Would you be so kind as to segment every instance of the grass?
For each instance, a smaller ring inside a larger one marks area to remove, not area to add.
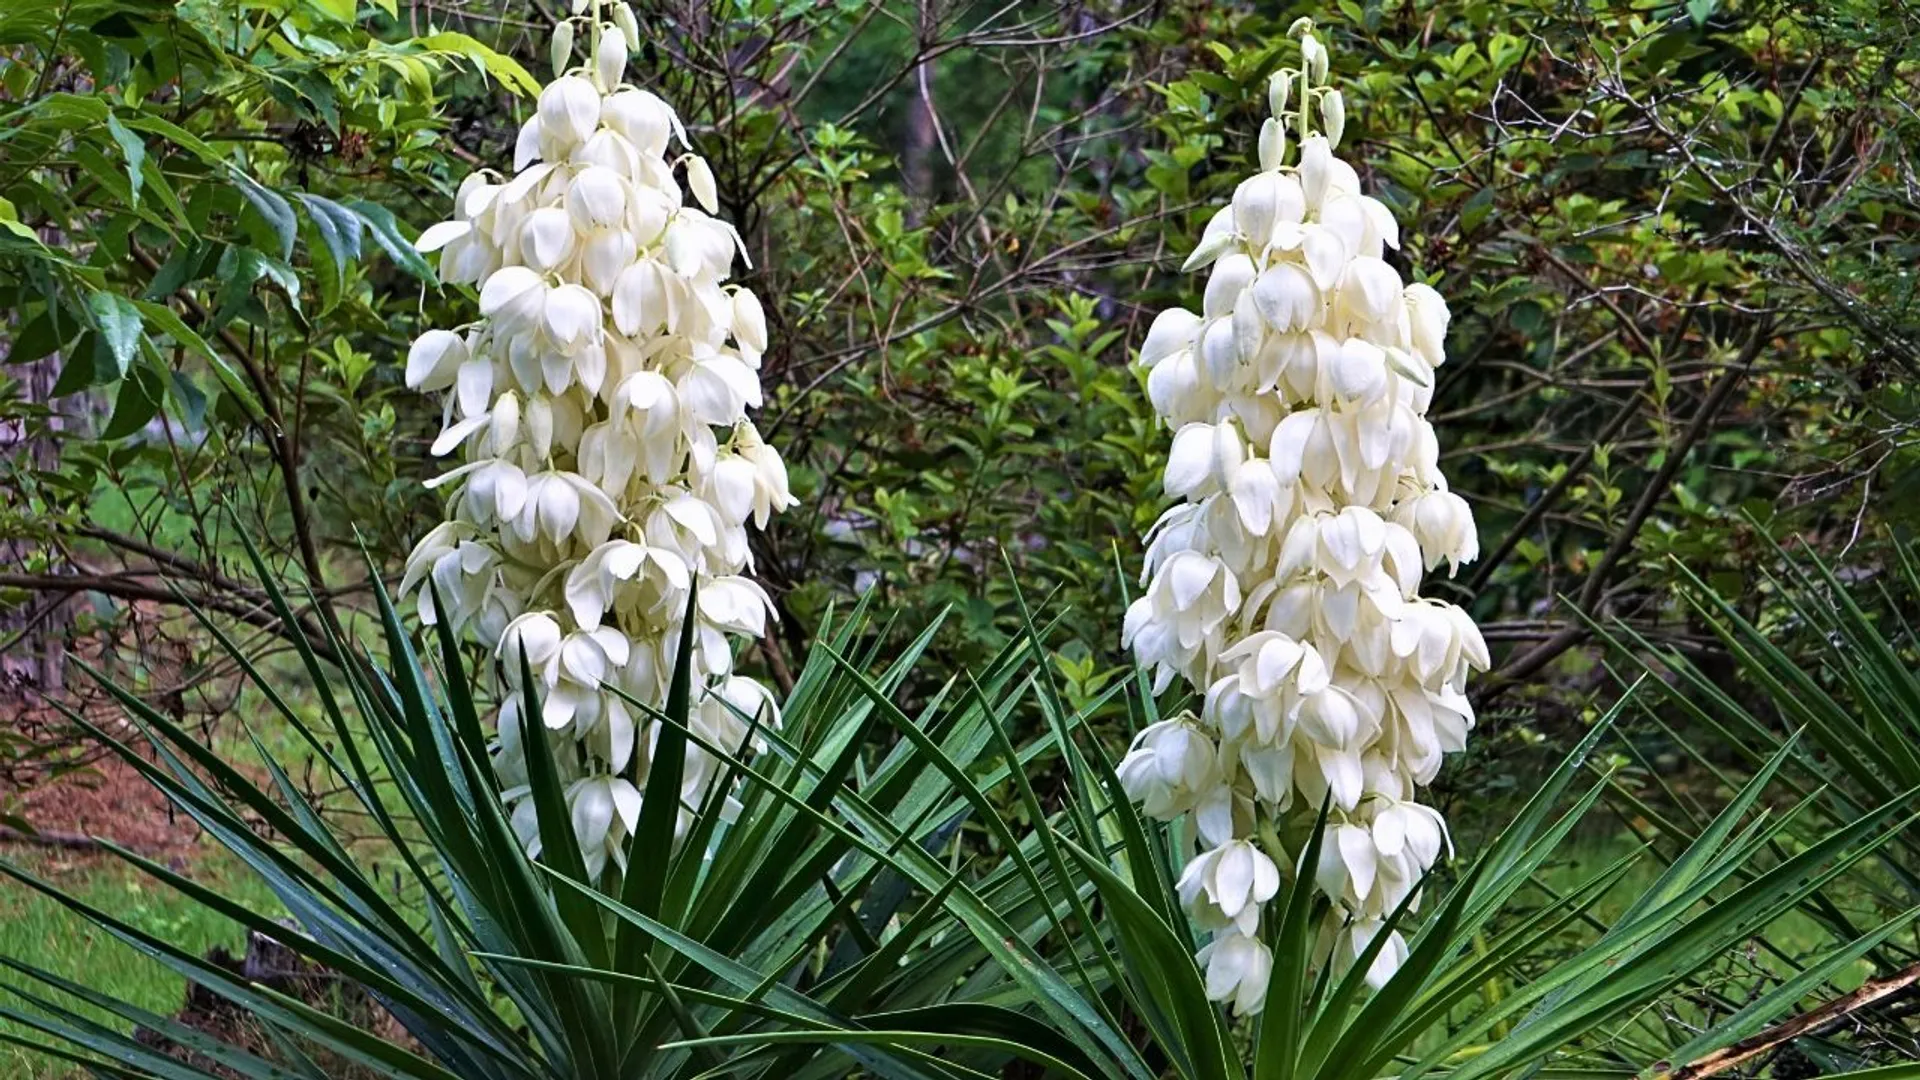
[[[138,954],[46,896],[12,883],[0,889],[0,955],[93,984],[108,985],[136,1005],[166,1016],[178,1011],[184,999],[185,980],[160,964]],[[155,886],[137,871],[111,856],[11,845],[0,851],[10,861],[140,928],[200,954],[220,945],[239,955],[245,947],[244,929],[164,887]],[[280,913],[278,901],[237,859],[204,838],[187,873],[261,912]],[[61,1063],[15,1046],[0,1047],[0,1075],[13,1080],[50,1080],[84,1075]],[[24,1025],[0,1019],[0,1032],[32,1038],[38,1036]],[[104,1013],[94,1013],[102,1022],[120,1028],[121,1023]]]
[[[141,955],[50,898],[9,880],[0,884],[0,955],[89,985],[106,987],[143,1009],[171,1017],[182,1007],[187,986],[184,978],[158,962]],[[152,880],[112,855],[16,844],[0,846],[0,856],[86,902],[200,956],[219,945],[239,957],[246,947],[246,929]],[[264,915],[281,918],[285,908],[250,868],[221,845],[203,834],[176,870]],[[308,760],[310,748],[255,690],[238,697],[230,715],[243,718],[275,759],[292,767]],[[7,1080],[67,1080],[85,1075],[62,1062],[16,1046],[0,1044],[0,1078]],[[214,744],[228,760],[243,768],[255,766],[256,754],[240,724],[223,724]],[[304,675],[293,676],[291,658],[279,657],[267,665],[295,708],[317,715],[299,696],[306,688]],[[50,1041],[23,1024],[0,1017],[0,1034]],[[126,1023],[102,1011],[89,1011],[104,1024],[123,1031]],[[0,1007],[13,1008],[23,1004],[14,998]],[[16,981],[0,974],[0,988]]]

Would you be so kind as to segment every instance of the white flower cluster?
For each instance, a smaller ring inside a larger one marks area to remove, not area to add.
[[[404,589],[432,578],[444,609],[422,588],[419,612],[428,623],[444,617],[495,650],[508,691],[498,712],[496,765],[524,842],[539,843],[523,751],[530,731],[555,742],[576,835],[592,872],[624,861],[626,842],[637,821],[656,728],[607,688],[616,687],[644,702],[664,701],[689,596],[697,580],[694,727],[718,746],[747,750],[748,718],[778,722],[771,693],[734,670],[730,635],[761,636],[772,608],[766,593],[751,578],[747,527],[792,504],[785,465],[746,417],[762,400],[757,370],[768,343],[764,310],[751,290],[725,284],[743,244],[717,212],[714,178],[704,159],[690,153],[668,158],[670,141],[687,142],[674,110],[652,93],[621,84],[638,25],[623,3],[606,24],[589,15],[591,65],[570,72],[574,22],[561,22],[554,46],[557,78],[540,92],[536,114],[520,129],[512,178],[477,171],[458,187],[454,219],[428,228],[417,246],[439,251],[444,280],[478,285],[481,321],[459,331],[431,329],[412,344],[405,374],[409,387],[446,393],[443,431],[431,449],[437,457],[459,450],[463,463],[431,483],[457,485],[447,521],[422,539],[409,558]],[[690,745],[681,793],[683,830],[722,770],[715,758]],[[521,716],[519,685],[523,648],[543,701],[540,717]],[[677,169],[699,206],[684,205]]]
[[[1479,545],[1468,505],[1447,489],[1427,411],[1449,316],[1441,296],[1423,283],[1404,286],[1382,251],[1398,247],[1397,224],[1386,206],[1360,192],[1355,170],[1332,155],[1345,121],[1340,92],[1324,86],[1327,52],[1302,20],[1302,68],[1275,74],[1259,149],[1261,168],[1212,219],[1186,268],[1212,267],[1200,314],[1173,308],[1157,317],[1140,352],[1150,399],[1174,435],[1163,487],[1180,500],[1149,532],[1144,593],[1127,611],[1124,641],[1154,674],[1156,693],[1180,675],[1203,694],[1203,708],[1143,730],[1118,769],[1128,793],[1160,820],[1191,814],[1201,851],[1179,878],[1180,896],[1197,923],[1217,933],[1201,954],[1209,996],[1253,1013],[1263,1004],[1272,958],[1258,934],[1262,909],[1281,886],[1279,834],[1300,835],[1326,803],[1331,817],[1315,879],[1335,905],[1322,948],[1338,964],[1357,958],[1449,842],[1440,814],[1416,800],[1448,752],[1462,749],[1474,716],[1463,689],[1469,670],[1488,667],[1485,641],[1462,609],[1417,595],[1423,571],[1474,559]],[[1396,932],[1366,974],[1378,986],[1402,961],[1407,947]],[[1293,121],[1298,156],[1288,165],[1288,121]],[[1311,133],[1307,116],[1317,108],[1324,134]]]

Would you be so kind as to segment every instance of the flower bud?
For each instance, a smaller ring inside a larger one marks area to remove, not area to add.
[[[571,21],[562,21],[555,28],[550,44],[550,58],[553,71],[556,76],[562,75],[571,64],[575,33],[574,27]]]
[[[620,0],[612,7],[612,18],[625,40],[630,53],[639,50],[640,46],[639,28],[632,7],[624,0]]]
[[[1310,207],[1318,209],[1326,195],[1332,165],[1331,149],[1326,138],[1318,135],[1311,135],[1302,140],[1300,149],[1301,155],[1298,172],[1306,203]]]
[[[734,291],[731,301],[732,327],[735,339],[743,348],[757,354],[765,352],[768,344],[765,314],[759,299],[751,290],[743,288]]]
[[[688,155],[685,159],[689,188],[699,205],[709,214],[717,214],[719,207],[715,179],[711,169],[705,159],[697,155]]]
[[[550,454],[553,436],[553,411],[548,399],[543,396],[535,396],[529,400],[522,418],[529,446],[535,458],[544,459]]]
[[[1286,111],[1295,72],[1283,69],[1272,74],[1268,82],[1268,101],[1271,117],[1277,119]]]
[[[1280,169],[1284,162],[1286,151],[1286,137],[1284,124],[1276,117],[1269,117],[1263,123],[1258,141],[1258,156],[1261,168],[1268,171]]]
[[[509,390],[501,395],[494,404],[490,418],[491,451],[497,456],[504,454],[518,439],[521,415],[519,397]]]
[[[1317,84],[1325,82],[1328,68],[1328,53],[1324,46],[1309,32],[1302,37],[1301,44],[1303,66],[1307,73],[1310,81]]]
[[[1229,230],[1205,236],[1183,264],[1182,271],[1187,272],[1205,268],[1234,247],[1239,237]]]
[[[626,36],[618,31],[618,27],[609,25],[602,27],[594,57],[595,71],[600,87],[610,91],[620,86],[624,78],[629,56]]]
[[[1344,102],[1339,90],[1328,90],[1321,98],[1320,104],[1324,128],[1329,146],[1337,148],[1341,140],[1345,122]]]

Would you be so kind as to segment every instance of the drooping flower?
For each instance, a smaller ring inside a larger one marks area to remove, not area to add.
[[[1396,220],[1334,153],[1346,125],[1345,101],[1325,83],[1327,51],[1301,19],[1302,66],[1273,76],[1257,171],[1212,218],[1185,268],[1208,271],[1200,312],[1175,307],[1157,316],[1139,353],[1149,399],[1173,437],[1162,485],[1177,502],[1148,533],[1143,593],[1127,612],[1123,640],[1162,690],[1178,675],[1202,695],[1203,708],[1143,731],[1117,769],[1128,794],[1161,820],[1192,814],[1199,849],[1180,878],[1180,896],[1199,925],[1217,932],[1200,954],[1209,996],[1249,1013],[1262,1007],[1272,960],[1258,936],[1262,908],[1277,891],[1280,866],[1309,875],[1333,903],[1323,955],[1344,966],[1361,956],[1448,844],[1441,815],[1416,800],[1447,754],[1462,749],[1474,715],[1463,690],[1469,673],[1489,666],[1485,642],[1461,608],[1418,595],[1422,573],[1472,560],[1479,549],[1470,509],[1443,477],[1428,412],[1449,314],[1431,286],[1404,283],[1383,255],[1399,246]],[[1300,836],[1325,804],[1330,815],[1318,866],[1298,867],[1299,853],[1266,847],[1279,835]],[[1397,930],[1390,932],[1365,976],[1380,986],[1407,955]]]
[[[445,618],[495,651],[503,684],[494,759],[524,841],[539,843],[523,758],[528,737],[554,742],[575,836],[592,871],[623,861],[644,795],[656,728],[614,691],[654,704],[664,701],[691,589],[698,585],[693,682],[702,695],[690,721],[697,734],[728,750],[753,750],[752,726],[779,721],[773,694],[733,669],[732,638],[761,636],[773,611],[769,597],[743,573],[752,567],[746,528],[793,504],[784,464],[746,416],[762,400],[757,372],[769,338],[761,301],[728,278],[746,253],[734,228],[718,217],[713,172],[696,153],[669,154],[685,130],[664,100],[621,81],[639,24],[622,3],[602,23],[597,11],[560,24],[553,47],[557,72],[519,133],[511,176],[481,169],[459,185],[452,219],[425,230],[417,247],[439,251],[442,278],[478,287],[480,319],[458,330],[428,330],[409,349],[405,381],[421,391],[444,392],[444,428],[432,451],[461,461],[431,484],[450,488],[449,520],[418,542],[402,588],[420,588],[420,615],[429,623]],[[724,771],[712,756],[690,745],[680,798],[682,830]],[[540,716],[520,716],[521,653],[539,690]],[[589,62],[572,64],[576,20],[588,31]]]

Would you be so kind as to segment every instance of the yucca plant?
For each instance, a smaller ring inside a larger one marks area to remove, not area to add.
[[[1326,905],[1309,873],[1297,873],[1281,892],[1269,944],[1275,960],[1258,1020],[1237,1031],[1207,999],[1206,979],[1167,869],[1169,852],[1183,844],[1167,827],[1133,813],[1098,752],[1070,756],[1076,776],[1072,808],[1055,823],[1056,874],[1092,881],[1099,920],[1113,929],[1054,969],[1043,986],[1084,986],[1088,967],[1108,977],[1111,992],[1039,1002],[1084,1056],[1053,1064],[1068,1075],[1207,1078],[1497,1077],[1531,1075],[1550,1064],[1556,1075],[1632,1075],[1672,1059],[1673,1044],[1650,1044],[1627,1031],[1635,1014],[1653,1003],[1705,994],[1693,981],[1733,947],[1754,937],[1907,828],[1914,811],[1891,805],[1851,822],[1760,874],[1747,872],[1757,853],[1777,841],[1791,816],[1770,815],[1760,802],[1786,753],[1774,757],[1654,882],[1625,902],[1616,893],[1644,852],[1635,852],[1560,895],[1544,888],[1537,877],[1608,788],[1607,777],[1591,777],[1570,797],[1591,754],[1609,730],[1618,709],[1595,727],[1500,836],[1454,881],[1417,931],[1407,927],[1412,899],[1393,914],[1388,927],[1409,930],[1409,955],[1378,992],[1369,992],[1366,975],[1386,936],[1346,966],[1329,964],[1319,929]],[[1771,995],[1679,1049],[1688,1054],[1732,1041],[1791,1006],[1792,998]],[[1883,942],[1909,920],[1898,917],[1863,933],[1847,947],[1853,957]],[[1114,1013],[1139,1021],[1145,1036],[1115,1048],[1109,1036]],[[1315,830],[1297,865],[1316,865],[1325,831]],[[886,1045],[915,1046],[934,1036],[875,1035]],[[742,1036],[699,1041],[708,1045],[752,1043]],[[1604,922],[1597,914],[1610,901],[1621,910]],[[1583,940],[1570,951],[1558,945],[1571,932]],[[781,1036],[831,1040],[832,1031]]]
[[[1920,771],[1920,662],[1909,616],[1920,593],[1920,563],[1910,542],[1892,539],[1864,569],[1845,576],[1808,546],[1790,551],[1761,532],[1772,558],[1759,565],[1748,604],[1722,594],[1682,567],[1683,601],[1735,667],[1736,680],[1714,679],[1688,653],[1620,626],[1598,628],[1628,667],[1622,678],[1647,678],[1635,712],[1701,776],[1729,789],[1774,761],[1776,796],[1796,807],[1785,831],[1743,874],[1749,878],[1832,830],[1893,806],[1912,810]],[[1766,1032],[1751,1024],[1722,1024],[1722,1036],[1674,1055],[1681,1063],[1705,1056],[1740,1037],[1739,1061],[1760,1063],[1788,1050],[1830,1070],[1858,1067],[1874,1060],[1920,1056],[1920,1032],[1884,1007],[1912,997],[1920,983],[1920,942],[1911,933],[1878,939],[1860,933],[1862,920],[1910,918],[1920,898],[1920,834],[1909,829],[1871,859],[1801,901],[1801,911],[1825,940],[1812,955],[1796,956],[1767,943],[1770,961],[1726,986],[1728,996],[1784,998],[1809,1015],[1823,1009],[1824,1022]],[[1706,817],[1699,800],[1648,768],[1646,785],[1616,791],[1663,847],[1690,840]],[[1874,975],[1862,988],[1834,977],[1864,967]]]
[[[310,646],[300,650],[322,714],[318,729],[235,646],[234,658],[378,824],[380,851],[349,844],[268,753],[261,785],[132,695],[118,690],[141,745],[94,732],[271,885],[298,928],[289,928],[134,852],[111,849],[151,876],[366,988],[418,1044],[406,1048],[234,975],[10,865],[5,872],[258,1017],[274,1049],[240,1046],[125,1004],[110,991],[9,961],[18,1003],[0,1014],[45,1036],[8,1038],[109,1076],[321,1077],[320,1053],[390,1077],[983,1076],[1022,1060],[1042,1074],[1075,1077],[1523,1076],[1544,1063],[1589,1075],[1632,1074],[1671,1051],[1632,1032],[1632,1015],[1652,1002],[1694,1000],[1698,973],[1902,834],[1910,808],[1893,801],[1806,841],[1762,871],[1755,860],[1803,821],[1763,806],[1795,743],[1776,751],[1651,886],[1623,905],[1615,897],[1635,855],[1556,895],[1539,875],[1608,786],[1586,768],[1612,720],[1600,722],[1500,836],[1445,885],[1434,879],[1417,929],[1407,901],[1390,922],[1409,936],[1408,958],[1377,993],[1364,980],[1372,957],[1330,963],[1318,943],[1324,905],[1308,872],[1283,885],[1268,934],[1275,963],[1260,1015],[1237,1028],[1210,1002],[1170,869],[1193,840],[1133,810],[1102,747],[1055,691],[1035,623],[987,667],[960,676],[911,716],[894,699],[932,629],[873,674],[866,612],[829,622],[754,765],[702,740],[686,722],[692,689],[681,675],[664,710],[652,784],[674,784],[671,761],[693,744],[723,759],[740,787],[738,816],[706,804],[677,849],[667,821],[643,816],[621,876],[586,877],[549,762],[533,761],[546,854],[530,860],[506,819],[455,640],[439,631],[435,664],[421,660],[384,592],[375,591],[389,658],[331,671]],[[188,1064],[87,1015],[96,1009],[151,1029],[195,1055]],[[1794,1004],[1773,994],[1733,1016],[1725,1031],[1744,1032]],[[993,807],[1009,797],[1045,827],[1017,832]],[[1854,954],[1889,940],[1893,920],[1857,934]],[[1138,683],[1124,688],[1141,724],[1158,718]],[[399,891],[370,869],[375,857],[405,866]],[[1294,865],[1314,867],[1323,832],[1313,832]],[[1018,744],[1012,735],[1028,718],[1043,734]],[[1031,777],[1061,776],[1044,795]]]
[[[938,628],[928,628],[875,673],[860,643],[885,640],[862,610],[827,623],[785,706],[782,730],[755,732],[771,749],[751,768],[717,745],[732,771],[674,844],[678,766],[694,734],[686,634],[646,783],[648,795],[622,874],[586,875],[551,759],[532,752],[530,770],[544,841],[539,862],[528,857],[507,816],[456,639],[438,629],[434,664],[419,657],[384,589],[374,590],[389,657],[329,668],[320,657],[354,655],[340,639],[299,645],[319,719],[314,723],[209,619],[205,626],[292,729],[340,779],[379,837],[354,845],[256,739],[264,784],[125,690],[111,685],[138,737],[91,731],[271,887],[296,926],[290,928],[134,851],[103,845],[148,875],[367,989],[418,1044],[396,1045],[200,958],[9,863],[0,872],[51,896],[128,945],[255,1015],[277,1051],[266,1056],[129,1005],[111,992],[0,957],[17,977],[1,1015],[48,1038],[2,1037],[107,1075],[321,1077],[310,1050],[395,1078],[663,1077],[693,1074],[738,1054],[714,1050],[715,1040],[749,1038],[763,1049],[736,1062],[736,1075],[837,1076],[859,1069],[900,1077],[966,1075],[909,1038],[878,1046],[870,1029],[903,1030],[985,1057],[1073,1048],[1023,1005],[1079,998],[1040,956],[1037,943],[1060,927],[1059,883],[1040,860],[1046,834],[1015,835],[991,812],[984,793],[1013,781],[1079,723],[1077,715],[1012,751],[1004,718],[1034,686],[1034,636],[1021,639],[909,717],[890,700]],[[195,1056],[190,1065],[87,1016],[91,1008],[151,1030]],[[958,835],[970,817],[1004,855],[986,860]],[[1126,1045],[1093,1006],[1075,1005],[1109,1044]],[[737,816],[718,797],[744,779]],[[293,624],[285,594],[268,588],[281,615]],[[374,863],[403,866],[397,879],[377,875]],[[1078,878],[1066,887],[1082,903],[1090,889]],[[844,1039],[815,1040],[814,1032],[843,1029]]]

